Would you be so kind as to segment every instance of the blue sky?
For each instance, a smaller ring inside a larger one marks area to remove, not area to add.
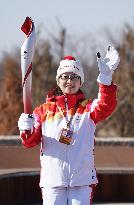
[[[100,38],[99,31],[106,27],[107,27],[116,35],[125,22],[129,23],[129,24],[134,26],[134,1],[132,0],[79,0],[70,0],[66,1],[62,0],[16,0],[0,0],[0,5],[1,9],[0,16],[0,56],[3,51],[8,51],[12,50],[14,46],[19,46],[23,43],[24,37],[23,33],[19,30],[26,16],[30,16],[34,21],[36,27],[41,23],[48,28],[50,28],[51,32],[56,25],[56,17],[58,17],[63,25],[67,28],[67,33],[77,33],[77,35],[81,35],[89,32],[95,34],[96,38]]]

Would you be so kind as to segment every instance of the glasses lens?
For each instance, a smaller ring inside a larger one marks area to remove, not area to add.
[[[80,77],[76,75],[62,75],[60,78],[63,80],[69,80],[67,79],[76,80],[80,79]]]

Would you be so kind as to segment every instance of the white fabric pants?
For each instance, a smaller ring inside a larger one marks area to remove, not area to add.
[[[91,198],[92,188],[88,186],[79,186],[75,187],[65,187],[47,188],[42,188],[43,205],[90,205],[91,203]]]

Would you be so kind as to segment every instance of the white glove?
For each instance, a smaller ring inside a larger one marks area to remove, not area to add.
[[[28,130],[32,130],[32,129],[34,125],[34,115],[31,115],[23,113],[20,115],[20,117],[18,121],[18,126],[19,130],[23,131]]]
[[[98,65],[100,73],[97,79],[98,82],[103,84],[106,85],[110,85],[112,81],[112,75],[114,71],[117,67],[120,61],[119,54],[115,48],[109,46],[105,57],[106,58],[102,59],[99,52],[97,53],[97,57]]]

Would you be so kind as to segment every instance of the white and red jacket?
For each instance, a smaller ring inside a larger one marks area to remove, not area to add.
[[[43,154],[40,156],[41,162],[41,171],[40,186],[43,187],[75,186],[90,185],[96,184],[98,181],[96,176],[96,172],[94,164],[94,135],[96,124],[101,121],[107,118],[114,110],[116,106],[116,85],[111,84],[110,86],[99,84],[99,90],[98,99],[92,101],[85,98],[83,92],[78,92],[78,94],[71,94],[66,95],[68,106],[68,112],[66,111],[65,106],[65,96],[57,96],[53,102],[53,99],[48,99],[47,102],[41,105],[34,110],[36,121],[32,134],[29,134],[27,139],[24,131],[21,135],[23,145],[29,148],[34,146],[42,142],[42,150]],[[80,102],[71,122],[71,126],[70,128],[73,132],[73,140],[70,146],[59,142],[59,135],[61,130],[66,127],[66,121],[61,114],[58,109],[57,104],[62,110],[65,117],[67,113],[69,118],[74,112],[75,103],[79,100]]]

